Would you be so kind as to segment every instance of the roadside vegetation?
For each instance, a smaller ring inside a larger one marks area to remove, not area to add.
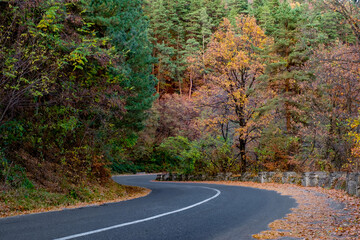
[[[150,190],[138,187],[130,186],[123,186],[113,182],[100,185],[93,183],[87,183],[86,185],[73,187],[70,191],[61,193],[62,192],[51,191],[47,189],[31,188],[31,189],[23,187],[0,192],[0,217],[4,217],[55,210],[60,210],[91,205],[99,205],[112,202],[122,201],[145,196],[150,193]]]
[[[136,133],[143,128],[143,121],[147,115],[146,110],[150,108],[155,96],[155,80],[151,73],[151,64],[154,62],[147,33],[147,23],[142,13],[142,1],[81,1],[13,0],[0,2],[0,192],[0,199],[5,208],[24,210],[60,204],[66,205],[82,201],[104,200],[126,195],[125,187],[116,187],[110,178],[112,167],[123,163],[123,152],[125,147],[133,145],[136,140]]]
[[[237,173],[267,171],[360,171],[360,50],[359,1],[355,0],[251,0],[26,0],[0,0],[0,193],[1,207],[13,210],[29,210],[61,204],[67,205],[83,201],[104,200],[126,195],[125,187],[116,187],[110,178],[112,173],[128,173],[169,171],[190,174],[229,172]]]

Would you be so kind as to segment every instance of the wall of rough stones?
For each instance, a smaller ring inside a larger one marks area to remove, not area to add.
[[[277,183],[283,183],[296,184],[304,186],[315,187],[332,188],[345,190],[348,194],[360,197],[360,172],[355,173],[337,172],[328,173],[326,172],[306,172],[301,174],[294,172],[261,172],[257,174],[246,173],[242,175],[234,175],[230,173],[220,173],[214,176],[205,174],[195,175],[189,175],[173,173],[158,174],[156,180],[161,181],[220,181],[224,180],[233,181],[250,181],[264,183],[272,182]]]

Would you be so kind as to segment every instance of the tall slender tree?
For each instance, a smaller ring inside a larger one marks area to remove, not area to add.
[[[272,0],[268,2],[268,9],[270,9],[270,15],[267,21],[263,23],[267,33],[275,40],[270,50],[270,61],[267,67],[266,74],[269,83],[269,87],[275,91],[278,95],[273,99],[277,103],[276,107],[283,117],[280,117],[285,120],[285,131],[288,133],[295,131],[294,124],[306,121],[304,117],[306,116],[303,111],[303,107],[297,98],[301,92],[301,82],[309,80],[310,75],[303,70],[304,63],[308,60],[308,55],[307,46],[301,40],[301,28],[303,21],[303,15],[302,8],[298,6],[293,7],[286,1]]]

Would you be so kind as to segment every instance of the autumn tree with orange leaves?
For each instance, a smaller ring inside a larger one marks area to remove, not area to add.
[[[260,91],[258,77],[263,72],[264,68],[260,53],[265,47],[268,40],[263,30],[256,24],[256,20],[252,17],[243,15],[236,18],[235,26],[231,25],[230,21],[227,19],[221,24],[218,31],[214,33],[205,56],[205,64],[209,72],[206,83],[197,94],[198,103],[203,107],[208,108],[207,117],[204,122],[209,128],[214,128],[221,133],[224,139],[231,141],[235,139],[234,143],[238,151],[238,157],[241,164],[241,171],[245,171],[247,166],[246,148],[248,143],[256,137],[258,128],[253,119],[258,115],[256,110],[263,102],[266,95],[259,96],[254,94],[255,90]]]
[[[357,62],[360,58],[359,54],[353,46],[342,44],[332,45],[331,50],[323,47],[314,52],[314,54],[307,65],[309,66],[309,71],[313,71],[316,76],[315,80],[306,84],[306,99],[308,106],[309,118],[306,126],[299,131],[304,143],[310,147],[303,149],[304,155],[310,154],[306,158],[308,159],[306,165],[312,170],[317,165],[323,170],[340,170],[348,167],[351,160],[351,153],[352,143],[348,140],[349,124],[349,119],[353,119],[357,117],[360,100],[360,67]]]

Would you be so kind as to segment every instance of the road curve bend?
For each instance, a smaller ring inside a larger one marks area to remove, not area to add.
[[[87,207],[37,214],[33,214],[0,219],[0,240],[27,239],[55,239],[59,240],[76,239],[87,239],[152,240],[172,239],[187,240],[208,240],[219,239],[223,240],[230,239],[243,240],[252,239],[251,235],[267,229],[270,222],[283,217],[290,212],[290,208],[297,206],[294,199],[280,195],[276,192],[236,186],[202,184],[198,183],[186,183],[152,182],[156,175],[135,175],[133,176],[117,176],[112,179],[121,184],[145,187],[153,190],[148,196],[123,202],[105,204],[98,206]]]

